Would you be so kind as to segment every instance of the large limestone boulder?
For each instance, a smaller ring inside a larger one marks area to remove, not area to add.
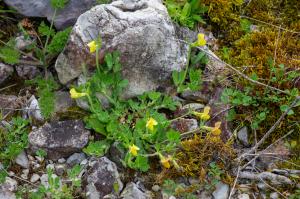
[[[95,55],[90,53],[87,44],[91,41],[96,39],[101,36],[103,43],[100,53],[100,61],[103,61],[104,53],[118,50],[121,54],[121,62],[123,67],[122,71],[123,77],[129,80],[129,85],[124,95],[125,98],[133,97],[147,91],[158,89],[164,91],[168,89],[170,85],[170,76],[173,70],[180,70],[185,67],[187,59],[187,46],[185,42],[182,42],[177,34],[165,7],[160,0],[120,0],[110,3],[112,4],[99,5],[86,12],[79,17],[73,29],[65,49],[59,56],[55,66],[60,82],[66,84],[79,76],[82,72],[84,63],[91,70],[95,65]]]
[[[96,0],[69,0],[65,8],[58,11],[54,21],[55,28],[62,29],[74,25],[78,16],[96,4]],[[32,17],[47,17],[48,20],[51,21],[54,13],[54,9],[51,6],[50,0],[25,0],[27,1],[21,0],[4,0],[5,3],[15,9],[20,13],[25,16]]]

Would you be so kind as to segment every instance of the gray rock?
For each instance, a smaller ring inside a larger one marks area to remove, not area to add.
[[[14,193],[7,190],[4,190],[0,189],[0,198],[3,199],[16,199],[16,197]]]
[[[49,178],[48,174],[43,174],[40,178],[41,184],[47,188],[49,187],[49,181],[48,183]],[[54,179],[58,177],[56,174],[52,174],[51,178],[52,177]],[[61,184],[60,185],[61,187]]]
[[[8,177],[6,177],[5,180],[5,182],[1,184],[0,189],[1,190],[13,192],[17,190],[18,185],[17,181],[12,178]]]
[[[160,187],[159,185],[153,185],[152,187],[152,191],[157,192],[159,192],[161,188]]]
[[[57,121],[45,124],[41,127],[37,129],[32,131],[29,135],[29,139],[30,147],[33,152],[37,151],[39,149],[44,149],[47,153],[47,158],[55,160],[65,157],[67,157],[76,152],[78,152],[87,145],[89,138],[90,132],[84,128],[83,122],[79,120],[68,120],[66,121]]]
[[[15,43],[15,48],[17,48],[19,50],[25,50],[26,48],[27,47],[33,43],[33,41],[32,40],[28,38],[27,40],[24,35],[22,35],[15,38],[16,45]]]
[[[71,26],[75,23],[78,16],[96,4],[96,0],[70,0],[64,9],[58,10],[57,14],[55,18],[54,23],[55,27],[59,29],[63,29],[69,26]],[[47,17],[47,18],[50,22],[54,13],[54,9],[52,8],[49,0],[29,0],[25,1],[19,0],[4,0],[4,2],[15,9],[20,13],[28,17]]]
[[[248,133],[248,129],[246,126],[244,127],[238,131],[237,136],[237,137],[241,143],[245,146],[249,146],[249,138]]]
[[[189,119],[181,118],[176,120],[171,123],[171,127],[178,131],[182,133],[192,131],[197,129],[198,127],[198,123],[196,119]]]
[[[127,184],[125,188],[122,192],[121,194],[121,198],[126,199],[148,199],[152,198],[151,194],[149,192],[145,192],[140,189],[139,188],[136,184],[131,182],[132,183]]]
[[[190,103],[185,105],[180,109],[192,110],[193,111],[197,111],[202,110],[205,106],[203,104],[199,103]]]
[[[59,158],[57,162],[61,164],[65,163],[66,161],[66,159],[64,158],[60,158],[60,160]]]
[[[66,165],[64,164],[55,164],[55,171],[58,176],[61,176],[65,173],[66,169]]]
[[[43,117],[40,109],[38,100],[36,99],[34,95],[32,95],[28,101],[29,107],[28,105],[28,110],[26,110],[26,112],[29,118],[31,118],[37,121],[41,121],[40,122],[44,121],[44,117]]]
[[[249,195],[244,193],[245,194],[242,194],[238,195],[238,199],[250,199],[250,196]]]
[[[199,199],[212,199],[212,195],[207,191],[201,191],[200,196],[199,194]]]
[[[39,75],[41,75],[41,72],[37,66],[27,65],[19,64],[15,66],[18,76],[24,79],[25,79],[29,80],[34,78],[38,76]]]
[[[20,174],[21,178],[26,179],[28,179],[29,169],[24,169],[23,171],[22,169],[22,173],[21,176]]]
[[[95,56],[89,52],[87,44],[99,36],[102,38],[102,48],[100,51],[100,61],[103,61],[104,53],[115,50],[121,52],[122,73],[123,77],[129,80],[129,85],[124,94],[124,98],[134,97],[147,91],[154,90],[158,88],[163,91],[167,91],[171,84],[170,77],[172,71],[184,69],[187,59],[187,45],[183,45],[178,39],[173,25],[166,9],[160,1],[156,0],[142,0],[129,3],[124,1],[119,0],[107,5],[99,5],[86,12],[79,17],[73,29],[65,49],[59,56],[55,66],[60,82],[66,84],[79,76],[82,72],[82,64],[85,63],[89,69],[95,66]]]
[[[55,104],[55,112],[63,112],[67,110],[67,109],[71,107],[75,104],[73,100],[71,98],[69,92],[65,92],[59,91],[55,93],[55,99],[56,97]]]
[[[34,183],[38,181],[40,178],[41,177],[37,174],[33,174],[30,179],[30,182]]]
[[[76,165],[76,164],[80,164],[82,161],[86,159],[86,155],[83,153],[75,153],[71,155],[67,160],[67,162],[66,162],[69,167],[72,167]]]
[[[7,78],[13,74],[14,70],[15,69],[11,66],[3,63],[0,63],[0,84],[4,82]]]
[[[114,162],[117,166],[119,169],[123,169],[123,165],[121,161],[122,160],[125,158],[126,152],[120,144],[121,143],[115,142],[110,146],[110,147],[108,151],[108,158]]]
[[[83,183],[86,184],[86,188],[87,198],[92,199],[102,198],[106,195],[114,193],[118,195],[123,188],[123,183],[121,182],[119,174],[116,165],[107,158],[106,157],[102,157],[100,158],[95,158],[91,160],[90,168],[86,169],[88,173],[84,176]]]
[[[270,195],[270,199],[276,199],[280,198],[279,194],[276,192],[272,192]]]
[[[24,168],[28,169],[30,164],[29,165],[29,161],[25,151],[23,150],[16,158],[15,160],[16,164],[20,165],[23,169]]]
[[[229,185],[225,184],[221,182],[220,182],[216,185],[216,189],[212,194],[214,199],[227,199],[229,194]]]

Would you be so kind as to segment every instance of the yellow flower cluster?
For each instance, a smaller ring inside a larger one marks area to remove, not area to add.
[[[133,156],[137,156],[138,152],[140,149],[140,148],[133,144],[130,146],[129,147],[129,153],[133,155]]]
[[[90,52],[90,53],[94,53],[98,47],[98,46],[95,40],[92,41],[87,44],[89,48]]]
[[[197,37],[197,41],[193,43],[192,44],[193,47],[201,47],[206,45],[205,35],[203,33],[199,33]]]
[[[209,131],[210,131],[213,136],[220,136],[221,132],[220,126],[221,128],[221,122],[216,122],[214,127],[212,127],[204,126],[203,128]]]
[[[154,129],[154,125],[155,127],[158,123],[155,119],[151,117],[152,118],[149,118],[146,124],[146,128],[150,130],[151,131],[155,130]]]

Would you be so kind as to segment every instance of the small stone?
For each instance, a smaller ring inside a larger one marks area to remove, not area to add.
[[[17,37],[16,36],[15,41],[16,42],[15,47],[19,50],[25,50],[26,48],[27,47],[33,43],[34,42],[30,39],[24,37],[26,36],[22,35]]]
[[[154,192],[159,192],[160,190],[161,189],[159,185],[154,185],[153,184],[152,189]]]
[[[8,174],[8,176],[13,177],[11,176],[15,176],[15,173],[13,171],[9,171]]]
[[[48,175],[47,174],[43,174],[40,178],[41,184],[45,186],[47,189],[49,186],[48,179]],[[52,178],[54,179],[58,177],[56,174],[52,174]]]
[[[190,177],[189,176],[188,180],[191,185],[199,184],[200,182],[200,180],[198,178]]]
[[[237,136],[237,137],[241,143],[245,146],[249,146],[249,138],[248,133],[248,129],[246,126],[244,127],[238,131]]]
[[[201,191],[199,198],[200,199],[212,199],[212,195],[207,191]]]
[[[16,66],[16,69],[18,76],[24,79],[25,79],[29,80],[34,78],[41,74],[41,72],[38,68],[37,66],[27,65],[20,64]]]
[[[278,199],[279,198],[279,194],[276,192],[272,192],[270,195],[270,199]]]
[[[26,179],[28,179],[29,169],[24,169],[22,172],[21,176],[20,174],[21,178]]]
[[[139,188],[137,184],[130,182],[132,183],[127,184],[124,190],[122,191],[121,198],[126,199],[148,199],[152,198],[151,195],[148,195],[150,194],[140,189]]]
[[[238,195],[238,199],[250,199],[250,196],[249,195],[244,193],[245,194],[242,194]]]
[[[30,182],[34,183],[38,181],[40,178],[41,177],[37,174],[33,174],[30,179]]]
[[[57,162],[61,164],[65,163],[66,161],[66,159],[64,158],[60,158],[60,160],[59,158]]]
[[[34,162],[33,165],[33,169],[35,169],[35,170],[40,168],[42,166],[39,164]]]
[[[54,170],[55,166],[55,165],[50,163],[50,165],[49,163],[46,167],[46,169],[50,169]]]
[[[83,153],[75,153],[73,154],[68,158],[66,162],[69,167],[72,167],[76,165],[77,164],[79,164],[86,159],[86,155]]]
[[[267,185],[264,183],[258,183],[257,185],[258,189],[263,190],[261,191],[265,191],[267,189]]]
[[[29,161],[25,151],[23,150],[17,157],[15,160],[16,164],[20,165],[23,169],[24,168],[28,169],[29,167]]]
[[[2,63],[0,63],[0,84],[2,83],[12,75],[14,71],[14,68],[12,66]]]
[[[56,164],[55,167],[56,174],[59,176],[61,176],[65,173],[66,169],[66,165],[64,164]]]
[[[198,111],[204,108],[205,106],[203,104],[197,103],[190,103],[185,105],[181,108],[183,109],[195,111]]]
[[[88,162],[88,160],[87,159],[83,160],[80,164],[81,165],[86,165]]]
[[[0,198],[3,199],[16,199],[16,195],[14,193],[4,189],[0,189]]]
[[[178,119],[172,122],[171,127],[176,130],[182,133],[192,131],[197,129],[198,127],[198,123],[196,119],[190,119],[180,118],[182,119]]]
[[[18,183],[17,182],[17,181],[12,178],[8,177],[7,178],[6,176],[5,181],[2,185],[1,183],[1,189],[3,190],[7,190],[13,192],[17,190]]]
[[[229,185],[225,184],[221,182],[220,182],[216,185],[216,189],[212,194],[214,198],[215,199],[227,199],[229,194]]]
[[[40,121],[44,121],[44,118],[43,117],[40,109],[38,100],[36,99],[34,95],[32,95],[28,101],[29,104],[28,109],[27,111],[26,111],[29,118],[33,118],[35,120]]]
[[[174,196],[170,196],[169,199],[176,199],[176,197]]]

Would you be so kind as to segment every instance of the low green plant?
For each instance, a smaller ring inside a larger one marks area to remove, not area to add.
[[[197,23],[205,23],[202,17],[208,10],[208,7],[201,3],[201,0],[186,0],[182,1],[176,0],[165,0],[164,2],[167,8],[169,14],[172,19],[177,23],[183,26],[189,27],[190,28],[194,28]]]
[[[5,169],[9,167],[11,162],[28,146],[28,131],[27,127],[30,121],[26,120],[25,120],[20,117],[15,117],[17,118],[12,118],[11,124],[7,125],[5,129],[0,128],[0,161],[3,165],[5,167],[1,169],[0,174],[0,182],[4,182],[3,181],[7,175],[7,173]]]
[[[67,184],[58,177],[53,174],[53,170],[48,168],[47,172],[48,176],[48,186],[40,185],[37,191],[29,194],[30,195],[29,197],[33,199],[42,199],[46,197],[47,196],[53,199],[71,199],[75,198],[74,194],[75,190],[81,186],[81,181],[79,175],[82,169],[79,165],[75,165],[71,170],[68,170],[68,180],[71,182],[70,185]]]
[[[41,158],[45,158],[47,156],[47,152],[46,151],[42,149],[38,149],[36,152],[36,155]]]
[[[209,165],[208,174],[208,179],[206,181],[205,188],[209,190],[214,189],[216,185],[220,182],[221,178],[221,175],[224,173],[215,162],[211,162]]]
[[[196,195],[193,194],[193,191],[195,191],[197,186],[193,185],[192,185],[189,187],[184,186],[180,184],[178,184],[172,180],[168,179],[166,180],[165,180],[162,186],[162,191],[169,196],[174,196],[179,197],[185,199],[195,199],[197,198]]]
[[[50,77],[46,79],[41,77],[40,77],[35,78],[35,79],[27,81],[28,84],[31,84],[36,86],[37,88],[37,93],[39,97],[38,102],[39,102],[39,106],[41,110],[42,116],[46,119],[50,118],[55,108],[55,96],[54,92],[57,88],[58,90],[58,85],[55,80],[51,77]]]

